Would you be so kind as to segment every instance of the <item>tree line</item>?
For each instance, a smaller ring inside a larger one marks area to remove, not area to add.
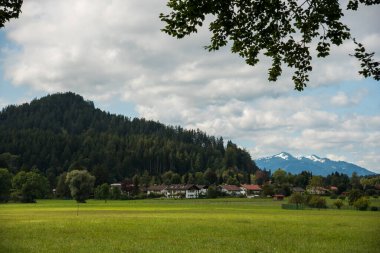
[[[89,196],[98,199],[119,199],[146,198],[146,188],[152,185],[165,184],[186,184],[209,185],[211,190],[210,196],[216,197],[220,195],[217,191],[216,185],[231,184],[239,186],[247,182],[243,175],[230,170],[214,171],[208,168],[205,172],[189,173],[181,175],[172,171],[168,171],[159,176],[151,175],[146,171],[141,174],[137,174],[130,178],[124,178],[121,182],[121,188],[112,187],[106,182],[95,183],[98,179],[82,167],[60,174],[57,178],[57,186],[50,185],[49,181],[39,170],[21,171],[14,175],[6,168],[0,168],[0,202],[14,201],[25,202],[32,202],[40,198],[48,198],[73,199],[83,203]],[[336,199],[348,196],[350,205],[363,196],[372,196],[377,197],[380,193],[380,176],[359,177],[354,172],[351,177],[335,172],[325,177],[319,176],[314,176],[309,172],[304,171],[299,174],[294,175],[279,169],[273,173],[265,170],[257,170],[255,174],[250,175],[252,183],[262,186],[262,197],[280,194],[287,196],[294,194],[294,186],[308,190],[314,188],[328,188],[333,186],[337,189],[327,191],[323,194]],[[317,207],[323,199],[315,197],[307,199]]]
[[[168,171],[182,175],[188,173],[204,172],[209,168],[214,170],[227,169],[232,169],[244,174],[253,173],[257,168],[248,152],[230,141],[225,143],[222,137],[209,136],[200,130],[187,130],[177,126],[167,126],[158,122],[107,113],[95,108],[93,102],[84,100],[81,96],[69,92],[50,95],[21,105],[11,105],[4,108],[0,113],[0,167],[6,167],[14,174],[20,171],[27,171],[31,169],[38,169],[43,175],[47,177],[51,185],[57,185],[57,176],[76,167],[84,167],[96,177],[96,184],[120,181],[127,177],[132,177],[136,174],[142,174],[145,170],[151,175],[159,176]]]

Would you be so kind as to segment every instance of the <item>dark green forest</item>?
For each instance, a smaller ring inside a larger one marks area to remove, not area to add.
[[[151,175],[159,176],[168,171],[172,171],[181,175],[188,173],[205,172],[208,168],[215,171],[232,170],[237,174],[246,175],[246,181],[250,180],[249,174],[254,173],[257,169],[248,152],[230,141],[225,146],[222,137],[210,136],[199,130],[186,130],[179,126],[167,126],[158,122],[112,114],[96,109],[93,102],[84,100],[80,95],[68,92],[49,95],[40,99],[36,99],[29,103],[8,106],[0,112],[0,167],[6,167],[14,174],[22,170],[27,171],[33,169],[37,169],[47,177],[51,184],[55,184],[57,176],[64,172],[77,168],[86,168],[97,178],[97,184],[105,182],[109,183],[119,181],[137,174],[141,175],[146,171]]]

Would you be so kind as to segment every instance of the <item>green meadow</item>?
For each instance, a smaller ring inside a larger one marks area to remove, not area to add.
[[[29,252],[41,253],[46,252],[103,252],[234,252],[335,252],[380,252],[380,212],[330,209],[324,210],[281,210],[281,202],[259,199],[174,200],[160,200],[113,201],[109,202],[90,200],[85,204],[79,204],[79,213],[77,217],[77,204],[70,200],[40,200],[35,204],[16,204],[12,203],[0,205],[0,253],[12,252],[16,253]]]

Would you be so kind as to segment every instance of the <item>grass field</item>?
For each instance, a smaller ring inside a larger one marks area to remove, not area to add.
[[[127,201],[97,201],[91,200],[79,206],[79,216],[76,215],[76,205],[75,201],[41,200],[34,204],[0,204],[0,253],[45,252],[125,252],[244,252],[305,252],[310,253],[335,252],[380,252],[380,212],[348,210],[283,210],[280,206],[282,202],[258,199],[218,199],[214,200],[149,200]]]

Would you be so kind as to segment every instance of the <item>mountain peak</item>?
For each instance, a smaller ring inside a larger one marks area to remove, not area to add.
[[[285,160],[290,160],[288,159],[294,157],[290,154],[286,152],[282,152],[278,154],[273,156],[274,157],[278,157]]]
[[[315,162],[318,162],[323,163],[327,160],[324,158],[320,158],[319,156],[312,154],[314,155],[304,157]]]
[[[309,171],[313,173],[313,175],[319,175],[326,176],[334,172],[343,173],[351,176],[352,173],[355,172],[359,175],[374,175],[375,173],[354,164],[342,161],[337,162],[326,158],[322,158],[314,154],[307,156],[299,156],[295,157],[290,154],[286,152],[281,152],[281,153],[268,157],[255,160],[257,166],[263,169],[269,169],[273,171],[280,168],[284,170],[293,174],[298,174],[304,171]]]

